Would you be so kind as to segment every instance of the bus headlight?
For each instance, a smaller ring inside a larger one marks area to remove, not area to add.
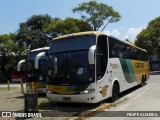
[[[54,94],[54,92],[50,90],[48,90],[47,93],[52,94]]]
[[[48,93],[51,94],[52,92],[48,90]]]
[[[96,90],[94,89],[86,89],[86,90],[79,92],[82,94],[89,94],[94,92]]]

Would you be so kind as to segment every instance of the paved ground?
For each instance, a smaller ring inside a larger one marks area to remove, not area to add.
[[[20,83],[10,83],[10,87],[15,87],[20,88],[21,87]],[[8,84],[4,83],[1,83],[0,86],[0,88],[4,87],[2,88],[7,87],[8,87]],[[27,84],[23,83],[24,88],[27,86],[25,85]]]
[[[144,87],[137,87],[126,92],[122,94],[121,98],[117,101],[124,101],[119,103],[116,107],[113,107],[105,111],[160,111],[160,75],[151,75],[150,79]],[[7,85],[0,84],[0,111],[20,111],[24,110],[24,97],[22,93],[21,94],[20,84],[11,84],[11,89],[9,92],[7,89]],[[68,114],[75,115],[79,113],[75,111],[84,111],[92,109],[97,107],[97,105],[79,104],[57,104],[53,103],[53,104],[48,103],[48,101],[46,97],[40,97],[38,100],[39,106],[39,110],[51,111],[55,113],[55,112],[62,115],[63,116],[67,116]],[[113,118],[107,117],[103,118],[101,117],[106,115],[104,111],[103,113],[97,114],[96,117],[88,118],[89,119],[94,120],[101,119],[126,120],[133,120],[136,118],[132,117],[128,118],[128,117],[123,118],[121,117],[111,117]],[[139,118],[139,120],[159,120],[160,118],[156,117],[158,118]],[[53,119],[60,120],[65,119],[67,118],[62,118],[58,117],[58,118],[53,117],[51,118],[44,118],[47,119]]]
[[[115,107],[110,108],[110,109],[104,111],[107,111],[141,111],[160,111],[160,79],[160,75],[151,75],[150,78],[150,80],[148,80],[146,85],[143,87],[137,87],[131,90],[124,93],[122,97],[122,98],[119,99],[120,102],[120,100],[125,98],[127,100],[119,104]],[[105,120],[109,119],[114,120],[132,120],[136,119],[143,120],[160,120],[160,112],[159,113],[159,117],[124,117],[102,117],[105,116],[107,112],[101,112],[93,117],[87,119],[92,120],[97,120],[97,119],[101,120],[105,119]],[[114,115],[115,114],[111,115],[114,116]],[[118,113],[121,114],[120,112]]]
[[[79,104],[73,103],[75,104],[63,103],[49,103],[47,97],[46,99],[45,95],[39,95],[38,100],[38,105],[39,111],[43,112],[48,111],[50,112],[48,113],[57,117],[51,117],[35,118],[32,119],[36,120],[56,120],[61,120],[68,119],[67,117],[73,116],[77,116],[80,113],[84,111],[86,111],[97,107],[97,105],[83,104]],[[24,94],[21,93],[21,88],[20,84],[10,84],[10,88],[9,92],[6,84],[0,84],[0,113],[1,115],[1,111],[12,111],[23,112],[24,110],[25,103],[24,102]],[[3,118],[0,118],[0,120],[6,120],[13,119],[22,120],[22,117],[21,119],[17,118],[11,118],[7,119]],[[24,83],[24,87],[25,89],[25,85]],[[61,116],[63,117],[58,117]]]

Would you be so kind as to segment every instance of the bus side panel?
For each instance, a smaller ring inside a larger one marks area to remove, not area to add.
[[[138,84],[141,84],[142,76],[143,74],[144,76],[144,78],[146,74],[146,81],[149,77],[149,63],[145,61],[142,61],[132,60],[132,63],[134,71],[135,76]]]
[[[96,84],[97,84],[96,87],[96,94],[97,102],[101,101],[109,97],[110,96],[110,92],[109,89],[110,91],[109,86],[110,88],[109,81],[109,75],[110,74],[106,73],[105,74],[101,80],[98,80]]]
[[[123,74],[121,75],[124,75],[124,81],[125,81],[124,85],[124,89],[122,91],[126,90],[135,86],[141,83],[142,78],[142,74],[143,75],[147,74],[145,75],[150,76],[148,75],[149,73],[148,62],[144,61],[133,60],[125,59],[120,59],[120,61],[122,69]]]
[[[125,79],[123,71],[121,66],[121,62],[120,62],[119,58],[111,58],[109,59],[110,63],[109,62],[110,70],[109,68],[110,75],[109,80],[110,78],[109,82],[110,80],[110,88],[112,92],[112,88],[115,81],[118,81],[119,85],[119,90],[120,92],[124,90],[125,88]]]
[[[97,96],[97,101],[101,101],[107,98],[111,97],[112,91],[112,87],[115,80],[117,80],[119,84],[120,88],[120,91],[123,91],[125,89],[124,86],[125,88],[124,84],[125,78],[123,74],[123,71],[121,67],[121,64],[118,58],[111,58],[108,60],[108,64],[104,77],[103,75],[102,79],[97,81],[97,86],[96,91],[97,89],[96,94],[97,94],[96,98]]]
[[[129,59],[119,59],[119,60],[121,64],[122,74],[124,77],[124,87],[122,91],[121,92],[128,89],[133,87],[137,85],[136,76],[135,78],[134,67],[133,69],[134,65],[133,66],[132,61]]]

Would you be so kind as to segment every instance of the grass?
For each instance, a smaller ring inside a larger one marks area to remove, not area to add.
[[[54,103],[51,103],[47,100],[49,99],[46,99],[42,100],[39,104],[39,109],[46,110],[53,110]]]

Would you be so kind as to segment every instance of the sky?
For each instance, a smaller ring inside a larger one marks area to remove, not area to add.
[[[77,13],[73,13],[72,10],[75,6],[76,8],[79,3],[90,1],[88,0],[0,0],[0,34],[7,34],[12,32],[13,33],[17,31],[20,23],[24,22],[33,15],[46,14],[47,14],[54,18],[54,17],[58,17],[62,19],[64,19],[67,17],[80,18],[80,15]],[[104,3],[109,5],[110,6],[121,15],[121,20],[118,22],[109,24],[104,30],[107,34],[112,35],[122,40],[126,39],[126,38],[133,42],[136,38],[136,36],[142,29],[146,28],[149,22],[155,18],[160,16],[160,0],[97,0],[98,3]]]

